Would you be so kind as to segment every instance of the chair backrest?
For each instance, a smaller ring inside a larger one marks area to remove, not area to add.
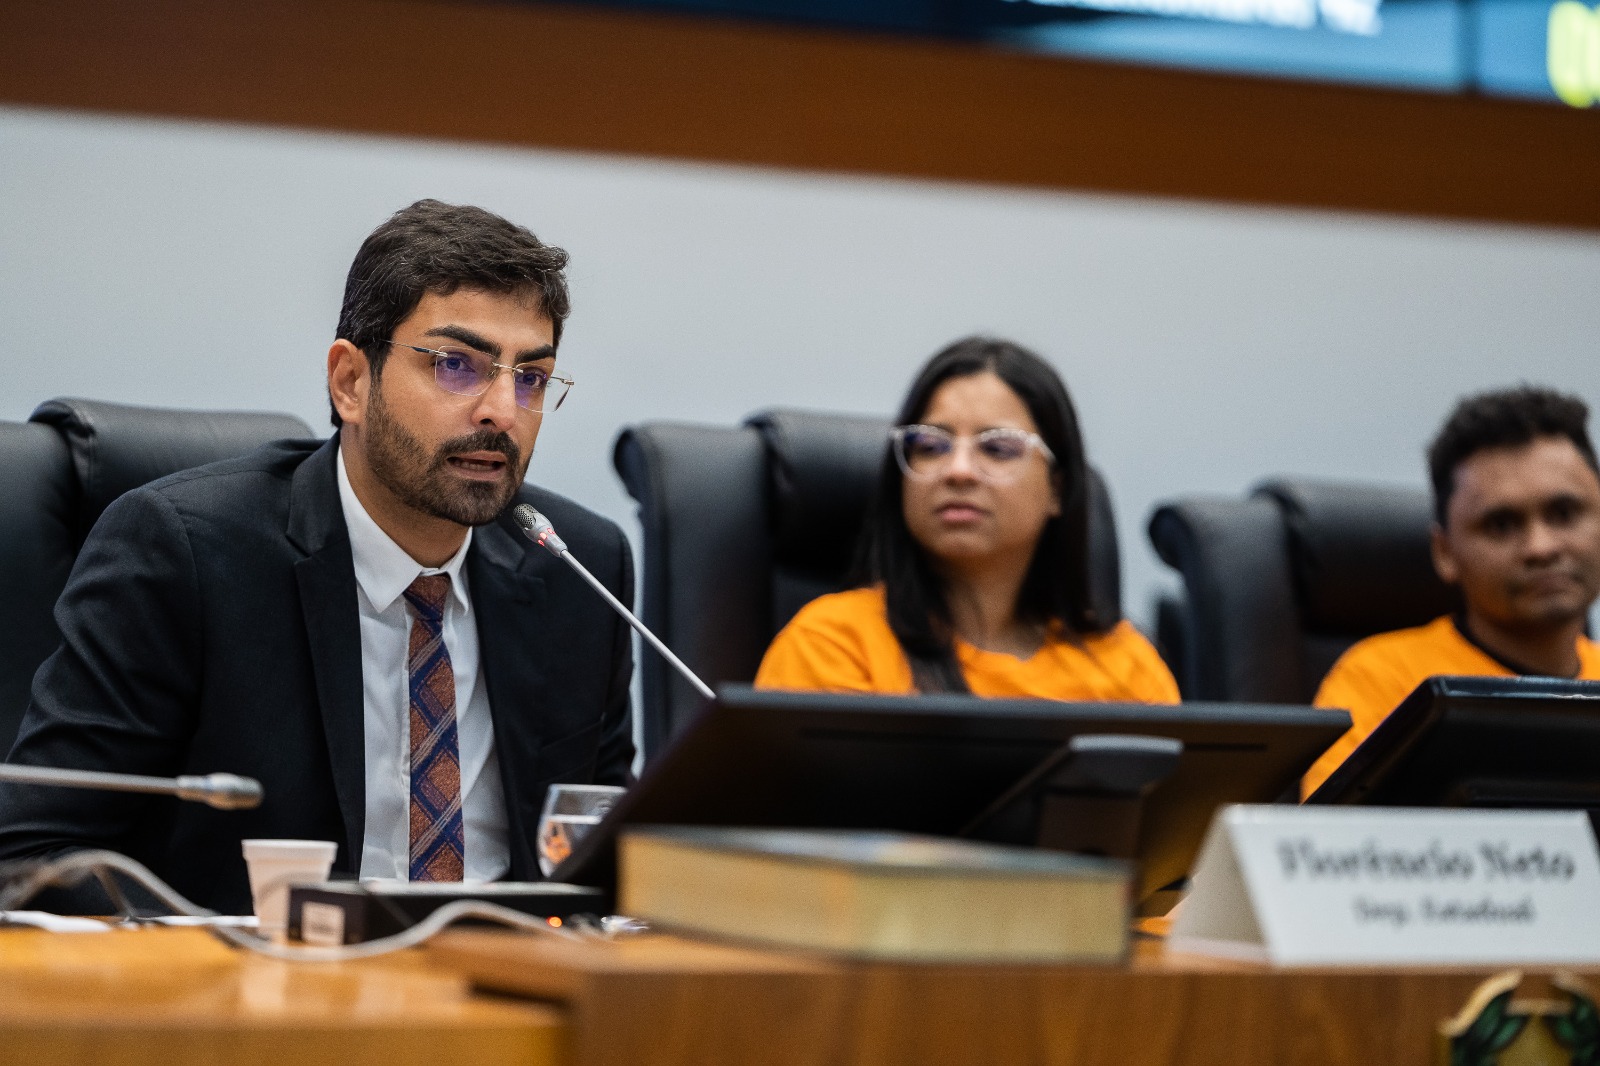
[[[33,674],[60,641],[52,612],[85,536],[108,504],[123,492],[175,471],[242,454],[269,440],[314,435],[306,424],[293,416],[251,412],[183,411],[62,398],[39,405],[27,423],[0,423],[0,576],[9,593],[8,639],[0,644],[0,754],[9,750],[27,705]]]
[[[1185,586],[1182,601],[1163,605],[1162,641],[1175,646],[1180,684],[1187,698],[1292,703],[1308,702],[1336,658],[1354,642],[1376,633],[1420,624],[1455,609],[1454,593],[1434,573],[1429,550],[1430,504],[1426,491],[1279,478],[1261,483],[1245,500],[1198,496],[1158,507],[1150,519],[1149,536],[1160,557],[1180,572]]]
[[[271,440],[314,437],[306,423],[293,415],[265,412],[185,410],[145,407],[63,397],[40,404],[30,416],[30,422],[52,426],[68,445],[77,482],[77,542],[79,546],[106,507],[122,493],[178,471],[241,455]]]
[[[845,588],[859,533],[887,452],[888,420],[792,410],[772,410],[752,415],[741,427],[713,427],[657,422],[626,428],[615,443],[614,465],[638,507],[643,533],[642,618],[695,672],[710,683],[752,681],[770,639],[812,598]],[[643,748],[649,758],[705,706],[698,693],[648,649],[641,660]],[[1120,618],[1120,566],[1110,500],[1102,479],[1091,470],[1091,545],[1093,593],[1101,610]]]
[[[0,579],[4,584],[8,603],[5,640],[0,640],[0,755],[9,750],[28,700],[32,676],[41,662],[54,650],[60,639],[52,611],[76,556],[76,492],[69,451],[64,440],[47,425],[0,422],[0,549]]]

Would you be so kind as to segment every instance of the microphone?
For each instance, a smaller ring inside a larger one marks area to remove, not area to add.
[[[204,803],[216,809],[229,810],[257,808],[263,800],[262,786],[256,780],[228,773],[168,778],[9,764],[0,764],[0,781],[35,785],[174,795],[181,799]]]
[[[617,612],[688,681],[708,700],[716,699],[714,691],[688,667],[572,555],[547,518],[530,505],[520,504],[512,510],[512,518],[530,540],[561,558],[604,598],[607,603]]]

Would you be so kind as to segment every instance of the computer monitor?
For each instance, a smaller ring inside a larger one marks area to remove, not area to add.
[[[1297,795],[1298,778],[1350,724],[1345,712],[1262,705],[1190,703],[1182,706],[989,699],[950,695],[900,697],[767,691],[725,685],[714,703],[649,766],[641,779],[556,871],[556,879],[605,887],[614,886],[616,834],[629,825],[664,824],[877,829],[954,836],[1074,739],[1088,734],[1176,738],[1184,747],[1175,767],[1144,799],[1138,837],[1141,897],[1187,874],[1216,807],[1225,803],[1273,801]],[[1023,844],[1015,819],[999,818],[969,835]]]
[[[1509,808],[1600,810],[1600,683],[1516,677],[1434,677],[1424,682],[1391,713],[1307,799],[1307,803],[1403,806],[1479,806]]]

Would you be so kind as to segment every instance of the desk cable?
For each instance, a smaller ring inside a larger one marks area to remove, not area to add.
[[[213,935],[230,945],[283,961],[336,962],[372,957],[420,945],[453,923],[468,918],[488,921],[525,931],[570,940],[611,937],[602,924],[599,928],[576,923],[557,929],[543,919],[484,901],[460,900],[442,906],[420,922],[393,935],[357,944],[324,947],[281,944],[244,930],[226,925],[205,925]],[[197,918],[216,918],[216,913],[192,903],[139,862],[108,849],[75,852],[54,860],[9,864],[10,870],[0,866],[0,912],[18,909],[44,889],[55,887],[71,888],[95,877],[121,911],[121,924],[140,924],[113,875],[120,874],[138,885],[174,914]]]

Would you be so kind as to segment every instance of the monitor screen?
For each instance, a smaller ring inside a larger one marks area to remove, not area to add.
[[[1557,809],[1600,809],[1600,683],[1516,677],[1437,677],[1427,680],[1399,705],[1306,802],[1400,806],[1475,806]]]
[[[1444,93],[1498,96],[1584,108],[1600,101],[1600,64],[1589,58],[1600,45],[1600,7],[1589,0],[900,0],[579,0],[584,3],[931,36],[983,46],[1084,59]]]
[[[1191,703],[1182,706],[982,699],[951,695],[906,697],[761,691],[725,685],[716,701],[648,767],[642,778],[556,872],[557,879],[609,887],[615,880],[615,834],[629,824],[665,824],[878,829],[954,836],[1073,739],[1086,734],[1175,738],[1184,745],[1174,771],[1151,791],[1143,804],[1137,851],[1142,896],[1186,875],[1215,809],[1221,804],[1294,798],[1301,774],[1350,724],[1345,712],[1261,705]],[[972,836],[1023,844],[1002,822],[993,834],[980,830]]]

